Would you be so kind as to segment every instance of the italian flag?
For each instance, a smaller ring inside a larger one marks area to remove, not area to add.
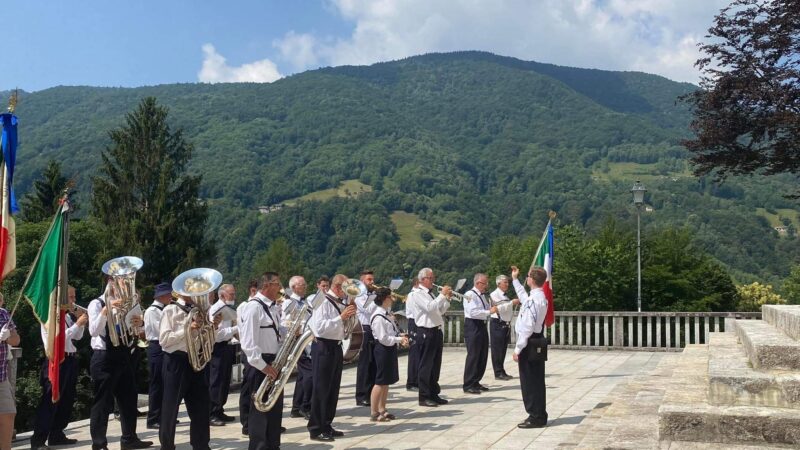
[[[547,227],[539,244],[531,269],[536,265],[545,269],[547,273],[547,280],[543,286],[543,290],[548,302],[548,306],[544,324],[547,328],[554,324],[554,304],[552,288],[552,269],[554,250],[554,245],[552,221],[548,221]]]
[[[16,267],[16,257],[15,224],[12,215],[19,210],[12,187],[13,176],[16,156],[17,138],[17,117],[10,113],[0,114],[0,125],[2,125],[2,131],[0,135],[0,148],[2,148],[2,167],[0,171],[0,186],[2,199],[0,199],[0,240],[0,284]]]
[[[30,304],[37,319],[47,330],[48,340],[45,350],[49,363],[48,377],[51,383],[53,404],[60,399],[59,367],[64,358],[65,336],[65,319],[67,304],[67,265],[68,219],[69,205],[65,197],[62,201],[36,258],[21,293]]]

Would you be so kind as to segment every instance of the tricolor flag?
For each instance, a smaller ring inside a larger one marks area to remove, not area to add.
[[[0,214],[0,284],[6,276],[16,268],[16,255],[15,226],[12,214],[17,213],[19,209],[17,204],[12,186],[17,143],[17,117],[11,113],[2,113],[0,117],[0,123],[2,127],[2,133],[0,137],[0,145],[2,152],[3,165],[0,174],[0,184],[1,194],[0,206],[2,210]]]
[[[22,292],[27,301],[31,304],[35,316],[47,330],[48,340],[45,350],[49,363],[49,379],[51,383],[53,404],[60,399],[59,382],[59,367],[64,358],[65,334],[65,319],[67,303],[67,274],[68,220],[69,206],[65,195],[30,271]]]
[[[554,245],[552,221],[548,221],[547,226],[539,245],[531,267],[531,271],[535,265],[544,268],[547,273],[547,280],[543,288],[544,294],[548,301],[548,308],[544,323],[548,327],[552,326],[554,322],[554,305],[552,287],[552,268],[554,252]]]

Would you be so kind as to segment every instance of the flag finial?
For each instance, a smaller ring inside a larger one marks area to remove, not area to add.
[[[15,111],[16,107],[18,103],[18,89],[15,89],[12,93],[9,100],[8,111],[8,112],[13,114]]]
[[[547,213],[551,221],[552,220],[556,218],[557,214],[555,211],[551,210]]]

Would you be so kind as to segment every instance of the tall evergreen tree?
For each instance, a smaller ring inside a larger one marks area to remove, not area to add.
[[[99,175],[93,178],[93,212],[106,227],[115,256],[130,254],[140,256],[145,263],[140,275],[145,284],[155,283],[179,273],[183,270],[211,261],[215,249],[203,238],[208,208],[198,197],[201,176],[186,175],[186,167],[191,158],[193,146],[183,138],[182,129],[172,131],[167,122],[168,109],[158,105],[155,98],[149,97],[142,100],[135,110],[127,114],[125,125],[109,133],[113,144],[102,153],[102,165]]]
[[[22,200],[22,214],[25,221],[32,222],[38,222],[51,219],[55,213],[56,205],[64,188],[66,187],[67,179],[62,175],[60,163],[54,160],[50,160],[47,166],[42,173],[40,179],[34,182],[33,191],[27,195]]]

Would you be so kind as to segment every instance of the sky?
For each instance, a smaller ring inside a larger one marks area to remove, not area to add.
[[[567,66],[655,73],[677,81],[698,82],[698,73],[693,64],[699,56],[697,44],[702,41],[715,16],[729,1],[705,0],[260,0],[197,1],[181,0],[92,1],[18,0],[0,6],[4,36],[0,61],[0,91],[17,87],[30,92],[60,85],[118,86],[130,87],[168,83],[271,82],[295,73],[326,66],[365,65],[426,53],[465,50],[481,50],[517,58]]]

